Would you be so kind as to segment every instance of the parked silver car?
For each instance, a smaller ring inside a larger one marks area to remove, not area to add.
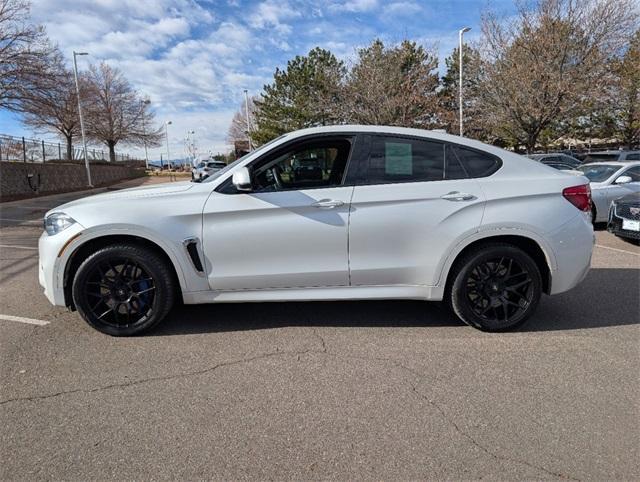
[[[591,163],[580,166],[577,170],[581,171],[590,181],[590,185],[592,193],[592,218],[593,222],[606,222],[610,206],[613,201],[632,192],[640,192],[640,162],[608,162],[604,163]]]
[[[592,152],[587,155],[584,160],[585,163],[604,162],[619,162],[640,161],[640,151],[636,150],[605,150],[607,151]]]

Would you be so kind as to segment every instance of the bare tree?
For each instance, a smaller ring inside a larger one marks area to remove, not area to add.
[[[43,82],[47,77],[47,66],[55,49],[49,42],[42,27],[34,25],[29,22],[29,13],[30,3],[25,0],[0,0],[0,107],[16,111],[20,110],[24,99],[29,98],[33,93],[47,87]]]
[[[349,75],[346,88],[344,116],[348,122],[367,124],[428,127],[434,123],[437,109],[436,90],[438,85],[437,66],[437,57],[423,47],[406,40],[399,45],[391,48],[385,47],[381,40],[376,40],[369,46],[358,51],[358,58]]]
[[[65,65],[61,54],[58,52],[53,58],[48,70],[47,85],[35,90],[26,98],[22,102],[23,121],[38,131],[45,131],[54,132],[64,138],[66,145],[66,160],[72,160],[73,140],[80,132],[80,126],[76,92],[73,74]],[[86,90],[81,87],[81,91]]]
[[[227,140],[231,145],[238,141],[248,142],[249,138],[249,133],[256,124],[255,119],[256,106],[254,97],[250,97],[248,101],[249,125],[247,125],[247,107],[244,100],[238,110],[234,114],[227,135]]]
[[[537,0],[531,9],[528,3],[520,2],[516,19],[505,23],[492,14],[484,14],[482,22],[484,67],[487,77],[481,88],[482,103],[487,122],[496,136],[506,138],[515,145],[522,145],[529,151],[534,150],[540,134],[580,113],[582,102],[603,87],[608,59],[613,56],[630,40],[632,31],[637,24],[636,0]]]
[[[154,114],[150,111],[147,103],[140,97],[120,71],[111,67],[107,63],[102,63],[98,66],[91,65],[89,71],[85,76],[87,105],[86,124],[87,135],[94,140],[104,143],[108,148],[111,162],[115,161],[115,146],[119,143],[135,145],[159,146],[163,138],[163,132],[161,127],[154,128]]]
[[[612,134],[616,136],[629,148],[640,145],[640,29],[635,34],[628,49],[621,58],[617,58],[612,61],[611,70],[613,79],[611,85],[608,107],[608,116]]]

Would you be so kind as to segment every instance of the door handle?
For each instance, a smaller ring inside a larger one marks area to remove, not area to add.
[[[330,209],[341,206],[345,205],[343,204],[345,203],[339,200],[325,199],[321,199],[321,200],[315,202],[310,205],[317,208]]]
[[[457,191],[453,191],[441,196],[441,199],[443,199],[451,201],[468,201],[476,199],[476,196],[473,195],[468,193],[461,193]]]

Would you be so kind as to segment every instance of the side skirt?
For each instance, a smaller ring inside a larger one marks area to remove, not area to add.
[[[203,291],[183,293],[184,304],[224,303],[237,302],[263,302],[286,301],[315,301],[385,299],[398,299],[431,300],[436,301],[441,300],[443,295],[441,287],[437,287],[417,285],[396,285],[392,286],[356,286],[334,287],[292,288],[266,290]]]

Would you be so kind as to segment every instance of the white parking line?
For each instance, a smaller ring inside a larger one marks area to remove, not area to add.
[[[16,316],[0,314],[0,320],[17,322],[42,326],[49,324],[49,322],[47,321]]]
[[[29,250],[38,250],[38,247],[33,247],[14,245],[8,245],[0,244],[0,248],[22,249]]]
[[[623,253],[629,254],[637,256],[640,256],[640,253],[635,253],[631,251],[605,246],[597,244],[595,244],[595,246],[601,248],[610,250]]]

